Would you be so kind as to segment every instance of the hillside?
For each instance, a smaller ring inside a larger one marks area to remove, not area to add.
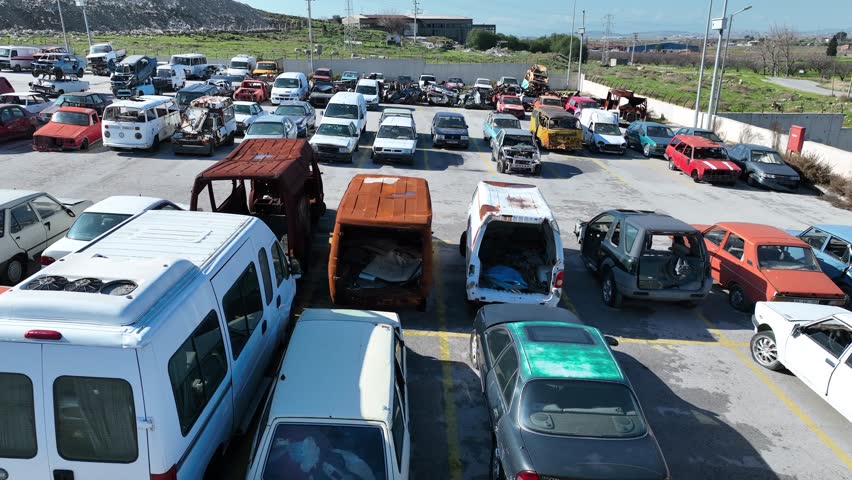
[[[94,31],[110,32],[147,30],[156,31],[186,31],[198,29],[227,30],[247,30],[269,28],[268,13],[232,0],[88,0],[87,15],[90,28]],[[55,0],[0,0],[0,29],[9,31],[44,30],[61,31]],[[81,8],[76,6],[73,0],[60,0],[66,27],[70,31],[85,32],[85,27]]]

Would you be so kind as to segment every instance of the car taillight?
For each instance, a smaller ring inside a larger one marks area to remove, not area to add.
[[[173,465],[167,472],[159,474],[150,474],[150,480],[177,480],[177,465]]]
[[[51,330],[30,330],[25,333],[25,338],[29,339],[52,340],[62,340],[62,335],[60,332]]]
[[[515,476],[515,480],[539,480],[539,478],[538,474],[534,471],[521,471]]]
[[[564,271],[561,271],[557,273],[553,283],[555,288],[560,288],[560,290],[563,286],[564,280]]]
[[[40,264],[43,266],[47,266],[55,262],[56,260],[52,257],[42,255],[40,258]]]

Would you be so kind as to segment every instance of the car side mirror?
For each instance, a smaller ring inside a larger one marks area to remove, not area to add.
[[[612,347],[615,347],[619,345],[619,341],[614,337],[609,335],[604,335],[604,338],[607,344]]]
[[[71,217],[76,217],[76,213],[72,210],[69,208],[65,208],[66,213]]]
[[[302,269],[298,260],[291,257],[289,260],[290,266],[289,264],[292,277],[296,280],[300,279],[303,273]]]
[[[792,337],[794,338],[798,337],[801,333],[801,326],[800,324],[796,324],[793,328],[791,334]]]

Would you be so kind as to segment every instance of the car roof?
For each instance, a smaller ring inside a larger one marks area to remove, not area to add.
[[[83,113],[87,114],[96,113],[96,110],[88,108],[82,107],[61,106],[57,111],[62,111],[79,113]]]
[[[532,137],[532,133],[530,131],[522,129],[516,128],[503,128],[502,131],[505,135],[516,135],[527,136]]]
[[[668,215],[649,211],[633,210],[611,210],[610,212],[618,216],[626,217],[629,223],[644,230],[667,232],[684,232],[697,233],[698,231],[695,227]]]
[[[534,185],[491,181],[480,181],[477,187],[475,200],[480,204],[480,219],[484,218],[488,215],[503,217],[515,217],[533,219],[546,219],[556,226],[556,221],[552,211],[538,188]]]
[[[362,94],[355,92],[338,92],[333,95],[329,101],[329,103],[341,103],[356,104],[359,98],[363,98]]]
[[[392,107],[387,107],[383,109],[382,114],[383,116],[387,115],[396,114],[402,114],[408,116],[412,116],[413,118],[414,111],[409,109],[404,108]]]
[[[375,79],[359,79],[357,83],[357,85],[363,85],[374,86],[379,84],[379,81]]]
[[[7,204],[12,202],[16,202],[27,197],[33,197],[44,192],[28,190],[10,189],[0,189],[0,208],[2,208]]]
[[[747,147],[751,150],[774,152],[779,153],[774,148],[761,145],[757,144],[740,144],[743,146]]]
[[[302,76],[304,76],[304,74],[300,72],[283,72],[276,77],[276,79],[283,78],[298,78]]]
[[[662,127],[671,128],[669,125],[661,124],[662,123],[644,121],[640,121],[638,122],[634,122],[642,126],[657,126]]]
[[[142,96],[134,100],[132,99],[118,100],[106,106],[109,107],[119,106],[132,107],[142,109],[148,108],[165,103],[169,101],[174,101],[174,97],[150,95],[152,96]]]
[[[252,105],[256,105],[260,106],[258,102],[250,101],[235,101],[232,103],[236,106],[237,105],[245,105],[249,106]]]
[[[464,118],[464,115],[460,113],[454,112],[442,111],[440,111],[435,113],[434,117],[457,117]]]
[[[852,240],[852,226],[844,225],[818,224],[813,226],[827,233],[845,240]]]
[[[393,377],[394,329],[400,326],[396,313],[335,309],[306,309],[297,321],[277,379],[270,406],[269,425],[280,418],[309,418],[367,420],[389,424],[394,384]]]
[[[390,225],[398,227],[419,228],[432,225],[432,207],[428,183],[424,178],[386,175],[356,174],[350,182],[338,206],[336,221],[341,224],[372,226]]]
[[[488,304],[480,308],[477,317],[477,321],[482,320],[482,329],[486,330],[496,325],[521,321],[524,319],[532,319],[542,321],[551,321],[582,325],[583,323],[578,317],[566,309],[547,307],[541,305],[527,304]]]
[[[698,136],[689,134],[679,134],[674,138],[678,138],[685,143],[690,146],[697,148],[716,148],[720,147],[720,144],[703,137]]]
[[[545,114],[551,118],[559,118],[566,117],[577,118],[576,116],[568,112],[560,107],[552,106],[543,106],[539,107],[539,111]]]
[[[140,196],[111,196],[86,208],[85,212],[124,214],[134,215],[143,212],[156,205],[167,201],[160,198]]]
[[[310,174],[310,163],[313,153],[306,140],[302,139],[251,139],[242,141],[229,153],[225,159],[215,163],[198,174],[196,178],[196,185],[201,179],[212,180],[224,180],[236,178],[249,179],[270,179],[283,178],[287,185],[288,193],[293,194],[299,192]]]
[[[590,97],[580,96],[575,96],[571,97],[571,100],[588,101],[596,102],[596,100]]]
[[[27,91],[23,91],[25,92],[12,92],[0,94],[0,96],[5,97],[10,96],[8,97],[16,96],[14,97],[33,95],[40,96],[44,96],[44,94],[39,92]]]
[[[352,119],[348,119],[332,117],[324,117],[320,123],[317,127],[318,128],[324,124],[345,125],[355,125],[356,120]]]
[[[260,123],[284,123],[288,120],[286,116],[274,114],[267,114],[260,117],[254,122],[255,124]]]
[[[568,324],[562,322],[531,320],[508,323],[506,327],[514,339],[518,348],[521,377],[526,379],[547,378],[611,381],[627,384],[625,376],[600,331],[593,327],[577,324]],[[547,330],[548,335],[558,335],[563,332],[567,338],[563,341],[553,341],[553,336],[546,340],[534,336],[536,327]]]
[[[184,92],[205,92],[211,90],[215,90],[216,86],[210,84],[204,83],[196,83],[198,84],[193,84],[185,87],[177,93]]]
[[[188,58],[190,57],[195,58],[200,57],[204,57],[204,55],[199,53],[188,53],[184,54],[175,54],[171,56],[174,57],[179,57]]]
[[[785,231],[770,225],[741,222],[723,222],[716,225],[732,232],[752,243],[758,243],[779,242],[786,245],[798,245],[809,248],[809,244]]]
[[[412,117],[404,116],[388,116],[381,122],[380,127],[385,125],[392,126],[397,126],[414,127],[414,121]]]

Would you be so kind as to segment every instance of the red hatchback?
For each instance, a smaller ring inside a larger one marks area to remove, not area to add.
[[[33,149],[39,151],[59,151],[69,149],[76,149],[85,150],[92,144],[101,140],[101,120],[97,113],[94,109],[75,107],[62,107],[52,115],[51,120],[33,135]]]
[[[674,171],[679,170],[688,175],[696,182],[721,183],[734,185],[741,174],[741,170],[734,162],[730,161],[723,146],[705,138],[692,135],[676,135],[666,148],[664,156],[668,161],[669,169]]]
[[[497,110],[498,112],[512,115],[521,120],[525,118],[525,110],[521,99],[515,95],[498,95]]]
[[[36,130],[35,117],[18,105],[4,104],[0,104],[0,141],[31,137]]]

